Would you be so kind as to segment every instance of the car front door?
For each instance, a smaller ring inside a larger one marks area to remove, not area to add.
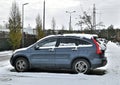
[[[55,58],[55,50],[54,50],[57,40],[56,38],[47,38],[49,39],[45,39],[41,41],[36,44],[36,49],[35,47],[34,51],[31,56],[31,59],[34,65],[38,67],[54,67],[55,63],[54,65],[55,60],[54,62]]]

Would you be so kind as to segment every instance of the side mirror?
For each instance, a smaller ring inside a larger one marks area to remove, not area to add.
[[[39,50],[39,46],[37,44],[34,48],[35,50]]]

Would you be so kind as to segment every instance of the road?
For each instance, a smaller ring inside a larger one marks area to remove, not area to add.
[[[0,61],[2,61],[9,60],[12,54],[12,51],[3,51],[5,52],[0,52]]]

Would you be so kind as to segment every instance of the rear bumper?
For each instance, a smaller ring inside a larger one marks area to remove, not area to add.
[[[96,68],[105,66],[107,63],[107,58],[105,57],[100,59],[98,61],[90,66],[92,67],[90,68],[95,69]]]
[[[106,57],[102,59],[102,61],[101,66],[105,66],[107,63],[107,58]]]

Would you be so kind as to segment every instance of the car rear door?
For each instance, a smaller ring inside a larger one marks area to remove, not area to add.
[[[55,48],[55,53],[56,51],[55,58],[55,66],[58,68],[64,68],[62,67],[66,68],[69,68],[70,66],[71,61],[74,56],[76,56],[78,51],[77,50],[76,40],[72,38],[71,38],[63,37],[65,38],[61,38],[59,39],[59,43],[58,47]]]

